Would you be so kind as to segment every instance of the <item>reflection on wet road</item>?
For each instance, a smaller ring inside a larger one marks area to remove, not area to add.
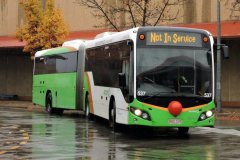
[[[177,159],[198,160],[238,159],[240,156],[240,135],[238,130],[223,127],[219,122],[220,129],[206,128],[200,128],[190,129],[190,137],[178,137],[175,130],[153,130],[145,128],[124,128],[122,132],[114,134],[104,123],[104,121],[98,122],[90,122],[79,116],[66,116],[61,117],[53,116],[48,116],[47,114],[13,109],[13,110],[0,107],[0,159],[42,159],[51,160],[60,159],[65,160],[69,159],[100,160],[112,160],[117,159],[121,160],[164,159]]]

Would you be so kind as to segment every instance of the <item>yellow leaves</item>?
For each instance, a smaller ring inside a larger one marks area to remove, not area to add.
[[[47,0],[46,10],[44,13],[39,1],[40,0],[20,0],[20,5],[23,7],[26,18],[26,24],[17,30],[16,37],[20,40],[22,40],[26,42],[26,46],[24,48],[24,52],[28,52],[33,56],[36,52],[37,51],[42,49],[46,49],[59,46],[63,43],[64,39],[68,33],[68,29],[65,24],[64,21],[63,16],[60,10],[55,8],[54,5],[54,1],[52,0]]]

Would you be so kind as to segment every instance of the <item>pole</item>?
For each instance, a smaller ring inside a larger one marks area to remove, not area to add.
[[[217,69],[216,76],[216,100],[217,108],[217,112],[221,112],[221,45],[220,47],[221,41],[221,23],[220,6],[221,8],[220,4],[220,0],[217,0],[217,60],[216,65]]]

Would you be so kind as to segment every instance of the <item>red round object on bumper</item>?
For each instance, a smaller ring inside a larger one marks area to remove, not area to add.
[[[171,114],[175,116],[179,115],[182,111],[182,104],[180,102],[176,101],[171,101],[173,102],[170,102],[168,106],[168,110]]]

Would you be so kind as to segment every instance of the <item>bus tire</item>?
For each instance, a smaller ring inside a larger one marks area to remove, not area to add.
[[[53,114],[54,112],[54,111],[52,107],[52,95],[50,91],[47,95],[46,100],[46,110],[48,114]]]
[[[178,134],[181,136],[188,135],[189,127],[179,127],[178,130]]]
[[[116,123],[116,104],[114,100],[112,100],[111,103],[109,113],[109,127],[115,132],[117,132],[119,129],[119,124]]]
[[[62,116],[64,111],[65,110],[61,108],[58,108],[54,109],[54,110],[56,114],[57,115]]]
[[[90,112],[90,105],[89,101],[90,103],[89,99],[89,95],[87,94],[86,98],[84,99],[86,99],[85,102],[85,107],[84,114],[86,118],[86,119],[91,120],[93,120],[93,116]]]

